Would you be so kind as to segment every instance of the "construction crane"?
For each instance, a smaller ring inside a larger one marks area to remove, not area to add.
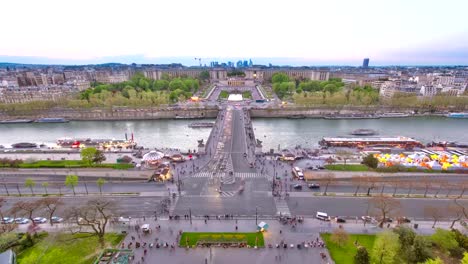
[[[202,58],[194,58],[194,60],[198,60],[199,62],[199,66],[201,67],[202,66],[201,59]]]

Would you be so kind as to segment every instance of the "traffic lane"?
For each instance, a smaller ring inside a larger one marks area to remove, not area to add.
[[[425,193],[428,195],[432,195],[438,194],[439,196],[443,196],[448,194],[453,195],[461,194],[464,190],[460,188],[447,189],[447,188],[432,187],[428,189],[427,194],[425,188],[421,187],[407,188],[397,188],[395,193],[395,188],[390,185],[380,186],[375,187],[370,190],[370,194],[381,193],[383,188],[383,193],[392,194],[394,193],[407,195],[408,193],[414,195],[422,195]],[[319,181],[312,181],[308,182],[298,181],[294,181],[292,182],[288,182],[287,185],[288,191],[297,192],[315,192],[320,193],[325,191],[325,184]],[[357,188],[358,187],[351,184],[342,183],[344,184],[333,184],[329,185],[327,191],[329,193],[355,193]],[[363,186],[359,186],[358,193],[367,193],[369,187]],[[320,188],[315,188],[311,189],[307,186],[314,183],[320,185]],[[295,189],[296,184],[302,186],[302,190]],[[283,188],[284,186],[284,180],[283,182]]]
[[[145,182],[109,183],[105,183],[102,187],[102,193],[132,193],[143,192],[162,191],[167,189],[166,184],[158,184],[154,182],[149,182]],[[6,184],[6,189],[4,184],[0,190],[0,194],[4,195],[11,194],[18,195],[18,187],[21,194],[31,194],[31,189],[24,186],[24,184],[19,185],[15,184]],[[65,186],[64,182],[60,182],[61,189],[54,183],[50,183],[47,187],[47,193],[52,194],[72,194],[73,190]],[[98,187],[96,182],[91,182],[86,184],[86,186],[81,182],[75,188],[75,193],[86,193],[86,187],[89,193],[100,193],[99,187]],[[39,182],[33,189],[34,194],[45,194],[46,190]]]
[[[293,215],[315,215],[316,211],[325,212],[331,216],[356,217],[360,217],[364,215],[372,215],[369,203],[370,198],[358,197],[360,198],[338,197],[290,197],[287,201],[290,210]],[[401,205],[398,215],[414,218],[430,218],[430,216],[425,216],[424,211],[425,206],[429,205],[444,209],[453,204],[453,200],[441,199],[423,199],[411,198],[409,199],[397,199],[400,201]]]
[[[240,215],[255,215],[257,209],[258,215],[272,215],[276,214],[276,208],[272,197],[262,196],[244,197],[240,196],[232,197],[199,197],[181,197],[178,201],[174,213],[180,215],[187,214],[191,209],[192,215],[223,215],[227,214]]]
[[[115,204],[114,212],[115,216],[132,216],[130,217],[154,216],[154,212],[160,215],[162,206],[161,203],[166,197],[108,197],[86,197],[80,196],[78,197],[69,196],[60,198],[63,204],[57,208],[55,215],[62,217],[66,215],[67,210],[72,207],[77,207],[85,205],[87,201],[94,199],[113,200]],[[2,210],[5,216],[11,215],[9,211],[17,201],[35,201],[44,197],[19,197],[17,198],[7,198]],[[48,214],[45,209],[41,209],[34,212],[33,217],[40,216],[46,217]]]
[[[232,147],[231,156],[233,164],[234,170],[236,172],[249,172],[254,173],[256,172],[255,168],[251,168],[249,163],[246,157],[244,157],[244,153],[247,153],[245,135],[245,129],[242,114],[244,113],[240,110],[235,110],[237,111],[233,111],[233,124],[232,143]]]

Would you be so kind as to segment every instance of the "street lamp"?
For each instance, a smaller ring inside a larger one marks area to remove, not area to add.
[[[256,206],[255,215],[256,225],[258,225],[258,206]]]
[[[189,208],[189,214],[190,224],[192,224],[192,219],[191,208]]]

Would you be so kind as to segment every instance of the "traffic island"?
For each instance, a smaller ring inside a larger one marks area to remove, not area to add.
[[[196,232],[183,232],[179,242],[179,246],[188,248],[217,246],[220,247],[247,247],[256,248],[264,247],[264,238],[262,232]]]

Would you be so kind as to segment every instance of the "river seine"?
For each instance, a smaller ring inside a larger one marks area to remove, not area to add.
[[[348,136],[353,130],[361,128],[369,128],[378,131],[379,136],[408,136],[426,143],[433,141],[449,141],[468,142],[468,119],[455,119],[440,117],[413,117],[409,118],[389,118],[383,119],[349,120],[299,119],[271,118],[262,118],[252,119],[256,137],[264,142],[264,150],[291,147],[298,145],[307,146],[317,146],[320,139],[325,136]],[[159,147],[178,148],[184,150],[196,148],[198,139],[207,139],[211,128],[200,128],[194,129],[187,127],[193,120],[146,120],[142,121],[75,121],[68,123],[58,123],[0,124],[0,145],[7,147],[14,143],[23,142],[28,142],[52,144],[59,138],[66,137],[102,139],[106,138],[125,139],[125,132],[130,139],[132,132],[139,145],[150,148]]]

